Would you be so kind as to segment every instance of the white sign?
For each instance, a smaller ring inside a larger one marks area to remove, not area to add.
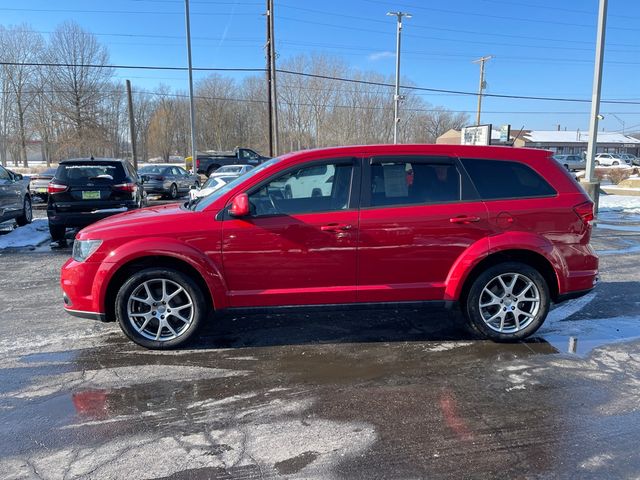
[[[461,144],[466,145],[491,145],[491,124],[487,125],[483,125],[463,127],[461,134]]]

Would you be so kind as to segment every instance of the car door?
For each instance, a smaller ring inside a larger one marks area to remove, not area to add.
[[[229,294],[229,304],[233,307],[251,307],[285,305],[346,303],[356,301],[356,254],[358,225],[359,163],[351,158],[318,161],[295,166],[275,175],[247,191],[252,211],[251,216],[235,219],[226,214],[223,226],[223,266]],[[283,185],[289,181],[304,178],[309,181],[307,173],[320,164],[333,172],[332,178],[316,175],[316,189],[307,189],[289,198],[284,197]]]
[[[11,181],[9,173],[4,167],[0,166],[0,222],[9,216],[11,196],[10,191],[10,185]]]
[[[9,170],[9,178],[10,180],[7,187],[8,189],[8,202],[7,200],[8,209],[15,213],[21,211],[23,208],[23,190],[25,189],[24,184],[22,178],[15,176],[17,175]]]
[[[443,300],[447,276],[454,263],[467,248],[486,237],[490,231],[486,208],[456,160],[451,158],[420,156],[391,156],[372,158],[364,164],[358,249],[358,302]]]

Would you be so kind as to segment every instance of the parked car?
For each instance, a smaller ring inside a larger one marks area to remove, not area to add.
[[[244,164],[255,166],[269,159],[252,150],[247,148],[241,148],[237,147],[232,151],[215,151],[199,154],[197,156],[195,167],[191,167],[199,174],[203,174],[209,176],[222,166]],[[189,164],[191,156],[185,160]]]
[[[620,154],[620,157],[625,160],[627,164],[639,166],[640,164],[640,158],[636,157],[635,155],[629,154]]]
[[[32,222],[32,201],[29,189],[29,178],[0,166],[0,222],[3,222],[14,219],[20,227]]]
[[[203,197],[208,195],[223,187],[225,185],[236,179],[240,175],[235,175],[231,176],[211,176],[195,194],[195,197]]]
[[[176,166],[146,165],[138,169],[138,173],[142,178],[144,182],[144,189],[147,194],[159,194],[172,199],[176,199],[185,194],[192,188],[198,188],[200,185],[200,179],[198,175],[187,172],[184,168]]]
[[[213,176],[227,176],[232,175],[239,176],[244,174],[254,168],[252,165],[225,165],[227,166],[222,166],[209,175],[209,179]]]
[[[40,173],[35,174],[30,176],[30,184],[29,189],[32,197],[39,197],[46,200],[48,193],[48,184],[53,178],[58,167],[53,167],[47,169]]]
[[[626,159],[622,158],[621,154],[607,153],[597,153],[594,159],[594,164],[597,166],[601,165],[606,166],[630,165],[630,161]]]
[[[584,157],[580,155],[574,154],[557,154],[553,156],[556,161],[562,165],[569,171],[582,170],[586,168],[586,161]]]
[[[458,304],[473,329],[481,336],[496,341],[518,341],[536,332],[548,314],[550,303],[582,295],[594,288],[598,275],[598,258],[589,244],[594,204],[571,175],[544,150],[450,145],[380,145],[331,148],[299,152],[270,160],[205,197],[190,203],[188,208],[176,204],[125,213],[84,229],[77,235],[72,258],[61,269],[61,283],[66,311],[73,315],[117,322],[132,341],[149,348],[169,348],[183,345],[195,336],[212,311],[262,311],[283,306],[298,307],[337,305],[352,309],[377,303]],[[283,177],[292,183],[292,198],[282,195]],[[309,183],[305,188],[295,189],[295,177]]]
[[[48,194],[47,212],[50,234],[54,241],[64,240],[67,227],[84,227],[106,217],[129,210],[138,209],[143,205],[144,192],[139,178],[129,161],[116,159],[86,159],[61,160],[52,181],[48,184]]]

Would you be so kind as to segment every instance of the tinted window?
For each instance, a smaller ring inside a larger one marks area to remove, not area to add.
[[[62,164],[57,169],[55,177],[59,180],[71,183],[84,183],[88,181],[111,181],[120,182],[125,179],[125,169],[121,163],[110,162],[110,163],[94,161]]]
[[[320,165],[315,165],[291,171],[277,177],[250,194],[250,202],[252,206],[253,214],[257,216],[282,214],[286,215],[340,210],[348,208],[351,181],[353,166],[349,164],[328,163]]]
[[[473,159],[462,159],[462,163],[469,174],[479,194],[482,199],[523,198],[555,195],[556,191],[537,173],[526,165],[517,162]]]
[[[371,165],[371,206],[405,205],[412,204],[423,204],[456,201],[460,201],[460,175],[455,165],[398,160],[376,162]]]
[[[2,167],[0,167],[0,180],[9,180],[10,178],[8,171]]]

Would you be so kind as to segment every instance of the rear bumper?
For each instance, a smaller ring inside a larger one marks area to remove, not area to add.
[[[106,314],[102,313],[79,311],[65,308],[65,311],[72,316],[80,318],[88,319],[97,321],[106,322]]]
[[[128,202],[123,205],[117,206],[107,206],[88,212],[62,212],[49,209],[47,211],[48,220],[51,225],[61,225],[69,227],[84,227],[104,218],[138,208],[138,205],[134,202]]]

